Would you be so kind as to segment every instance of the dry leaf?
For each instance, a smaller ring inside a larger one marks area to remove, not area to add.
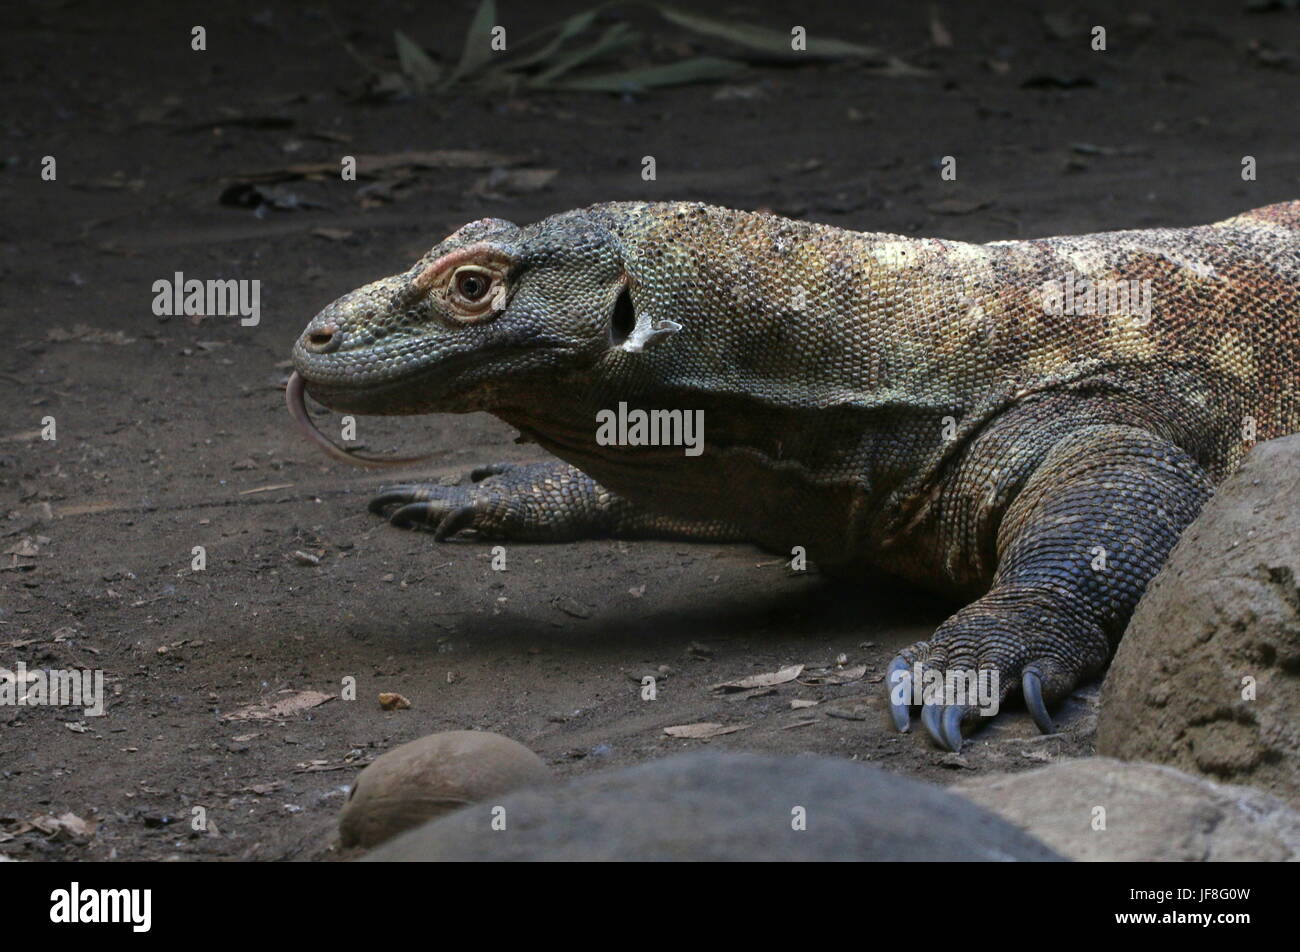
[[[726,725],[705,722],[695,724],[666,727],[663,733],[674,737],[694,739],[704,739],[727,734],[746,729],[749,725]]]
[[[69,811],[59,816],[43,815],[35,817],[30,821],[31,827],[51,836],[72,839],[83,839],[93,836],[97,827],[97,821],[92,820],[87,821]]]
[[[866,664],[832,669],[823,669],[811,672],[805,677],[799,679],[801,683],[813,685],[840,685],[849,683],[859,680],[865,675],[867,668]]]
[[[735,691],[774,686],[795,680],[804,669],[804,664],[785,667],[776,672],[749,676],[735,681],[721,683],[712,686],[711,690]]]
[[[878,716],[879,710],[878,698],[872,696],[859,696],[839,699],[826,705],[824,711],[828,716],[850,720],[864,721],[871,717]]]
[[[34,540],[29,537],[24,537],[22,540],[5,550],[3,554],[12,555],[24,558],[30,558],[36,556],[39,552],[39,546]]]
[[[381,708],[386,711],[410,709],[412,703],[401,694],[390,692],[381,692],[378,697]]]
[[[273,702],[268,699],[253,705],[248,706],[223,716],[222,720],[229,721],[252,720],[262,720],[294,716],[332,700],[335,696],[315,691],[291,692]]]

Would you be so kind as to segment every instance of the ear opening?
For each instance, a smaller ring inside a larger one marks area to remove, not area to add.
[[[629,339],[636,327],[636,316],[631,298],[630,287],[625,283],[619,294],[611,317],[610,328],[610,335],[611,343],[616,346],[621,346]]]
[[[651,315],[645,312],[637,313],[633,305],[629,281],[625,278],[610,318],[610,337],[611,345],[629,353],[638,353],[683,329],[682,325],[670,320],[653,320]]]

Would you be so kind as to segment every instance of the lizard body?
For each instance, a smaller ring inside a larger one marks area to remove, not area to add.
[[[396,486],[374,502],[398,523],[436,525],[440,539],[466,528],[489,537],[559,541],[599,534],[747,540],[781,553],[802,545],[818,567],[841,577],[880,569],[973,602],[891,665],[891,685],[906,684],[914,669],[992,671],[1004,697],[1018,685],[1041,728],[1049,729],[1048,705],[1104,667],[1142,590],[1217,482],[1233,471],[1253,443],[1300,430],[1300,201],[1262,208],[1213,225],[979,244],[864,233],[691,203],[612,203],[557,215],[525,228],[491,218],[465,225],[404,272],[346,294],[317,315],[294,348],[295,366],[313,397],[334,409],[358,413],[493,412],[564,462],[482,470],[471,487]],[[704,413],[703,453],[687,456],[680,447],[601,445],[596,414],[620,405]],[[938,742],[955,749],[976,713],[969,705],[926,703],[922,719]],[[905,730],[907,704],[895,701],[895,720]]]

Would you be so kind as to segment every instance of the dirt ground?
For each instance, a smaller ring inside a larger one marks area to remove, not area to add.
[[[282,397],[290,345],[314,312],[353,287],[402,269],[462,222],[489,215],[524,222],[601,200],[690,199],[777,212],[862,230],[981,240],[1209,221],[1300,194],[1296,10],[1180,2],[1070,4],[1048,19],[1030,2],[937,5],[952,46],[936,45],[926,3],[854,10],[827,0],[725,4],[714,12],[787,30],[792,23],[887,49],[929,74],[886,76],[861,64],[760,65],[740,78],[636,94],[468,91],[377,101],[344,45],[394,70],[392,30],[399,27],[446,62],[455,60],[475,4],[398,2],[281,6],[261,1],[184,8],[184,4],[10,3],[1,11],[0,246],[0,667],[103,669],[111,698],[101,719],[63,708],[0,707],[0,854],[23,859],[333,859],[336,815],[356,770],[387,748],[437,730],[495,730],[531,747],[563,777],[710,745],[714,748],[835,754],[937,782],[1091,752],[1097,687],[1083,689],[1060,714],[1063,733],[1043,738],[1016,706],[954,756],[889,727],[880,680],[895,651],[927,634],[954,607],[896,583],[847,591],[745,546],[607,541],[551,546],[508,545],[508,571],[492,571],[488,545],[398,530],[365,511],[368,495],[396,478],[328,461],[294,431]],[[513,191],[487,169],[425,169],[388,181],[288,181],[269,193],[289,209],[222,204],[241,173],[366,154],[450,148],[497,151],[558,174],[543,188]],[[369,450],[434,453],[400,479],[459,477],[481,462],[541,458],[496,419],[476,416],[359,420]],[[261,280],[261,322],[154,316],[152,283],[173,276]],[[842,655],[866,674],[838,687],[792,682],[767,691],[719,694],[710,685],[795,664],[825,668]],[[648,37],[611,65],[728,48],[636,15]],[[258,721],[223,718],[286,691],[338,692],[355,677],[358,701],[333,700],[291,717]],[[501,1],[501,22],[524,33],[582,5]],[[668,738],[663,727],[707,721],[744,728],[706,741]],[[24,831],[27,820],[70,813],[96,826],[92,833]],[[646,672],[661,678],[657,701],[641,701],[638,680]],[[410,710],[382,712],[379,691],[405,694]],[[1108,26],[1108,50],[1089,49],[1091,25]],[[207,27],[208,51],[190,50],[192,25]],[[942,156],[957,158],[957,181],[940,180]],[[643,155],[657,157],[657,181],[641,180]],[[1256,157],[1258,180],[1242,181],[1242,156]],[[44,155],[57,158],[57,180],[40,180]],[[190,829],[198,805],[217,829]],[[57,441],[41,439],[44,417],[56,418]],[[193,547],[206,549],[206,570],[192,570]]]

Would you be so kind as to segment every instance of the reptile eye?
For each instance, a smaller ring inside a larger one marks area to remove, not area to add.
[[[464,272],[456,276],[456,289],[458,294],[468,301],[475,302],[480,300],[488,293],[491,283],[487,276],[476,272]]]
[[[428,300],[432,307],[432,316],[456,326],[484,323],[504,313],[511,295],[511,276],[516,260],[503,251],[480,243],[455,250],[426,265],[409,280],[412,300]]]

